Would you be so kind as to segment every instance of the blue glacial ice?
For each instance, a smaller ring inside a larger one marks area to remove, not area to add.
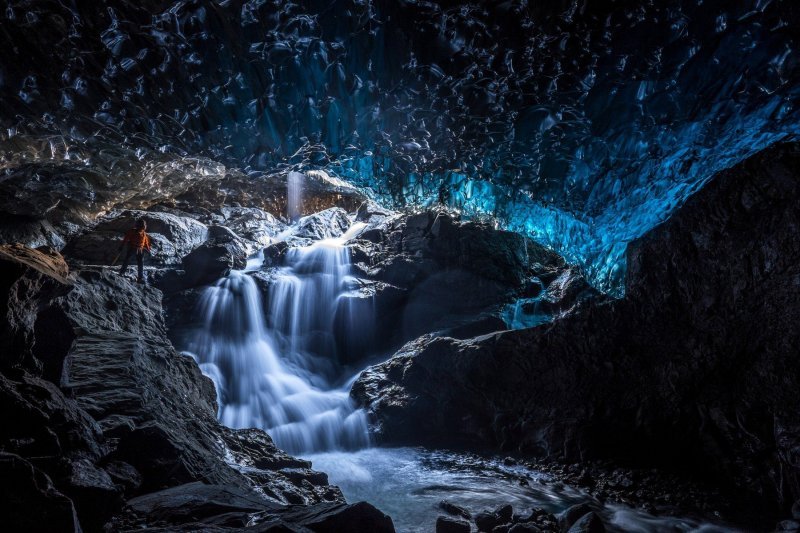
[[[580,265],[597,288],[618,295],[623,291],[625,246],[668,216],[718,172],[775,142],[797,138],[800,127],[797,49],[800,14],[791,0],[763,0],[612,3],[575,0],[564,2],[426,2],[419,0],[278,0],[109,3],[103,10],[88,2],[51,4],[43,1],[10,2],[3,14],[0,53],[0,150],[17,150],[24,139],[81,147],[88,167],[117,149],[126,158],[146,159],[156,154],[204,157],[250,172],[326,170],[390,206],[446,204],[471,217],[491,217],[498,225],[533,237]]]

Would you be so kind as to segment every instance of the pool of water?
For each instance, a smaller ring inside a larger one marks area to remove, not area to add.
[[[520,466],[442,451],[434,451],[417,448],[371,448],[353,452],[330,452],[306,455],[316,470],[327,472],[331,483],[339,486],[349,502],[368,501],[393,518],[397,532],[404,533],[434,531],[436,518],[445,513],[438,508],[439,502],[445,499],[467,509],[473,514],[505,504],[512,504],[515,513],[525,516],[536,506],[556,514],[575,504],[591,500],[587,493],[555,481],[545,474]],[[620,505],[606,505],[601,514],[609,530],[623,532],[729,532],[737,529],[689,518],[654,516],[640,510]]]

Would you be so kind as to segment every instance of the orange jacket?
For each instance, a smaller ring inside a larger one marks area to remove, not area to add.
[[[149,253],[151,249],[150,239],[145,231],[134,228],[132,228],[125,233],[122,245],[129,243],[129,246],[138,250],[146,249]]]

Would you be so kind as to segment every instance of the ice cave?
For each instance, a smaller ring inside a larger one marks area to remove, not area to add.
[[[800,531],[800,4],[795,0],[94,0],[8,0],[0,6],[0,389],[0,530],[12,532],[124,532],[539,533]]]

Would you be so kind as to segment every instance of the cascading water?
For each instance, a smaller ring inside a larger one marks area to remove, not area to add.
[[[270,291],[269,320],[265,314],[260,290],[246,270],[260,267],[260,261],[250,262],[245,271],[235,271],[204,291],[200,304],[204,327],[190,343],[190,352],[195,354],[203,372],[214,381],[218,392],[220,407],[219,418],[225,425],[235,428],[257,427],[266,430],[280,447],[294,454],[340,449],[358,449],[370,444],[365,414],[354,408],[348,393],[350,382],[337,383],[334,334],[333,329],[339,297],[346,289],[350,264],[349,252],[343,244],[364,225],[357,225],[340,238],[317,241],[309,246],[291,249],[287,256],[287,265],[279,270]]]

